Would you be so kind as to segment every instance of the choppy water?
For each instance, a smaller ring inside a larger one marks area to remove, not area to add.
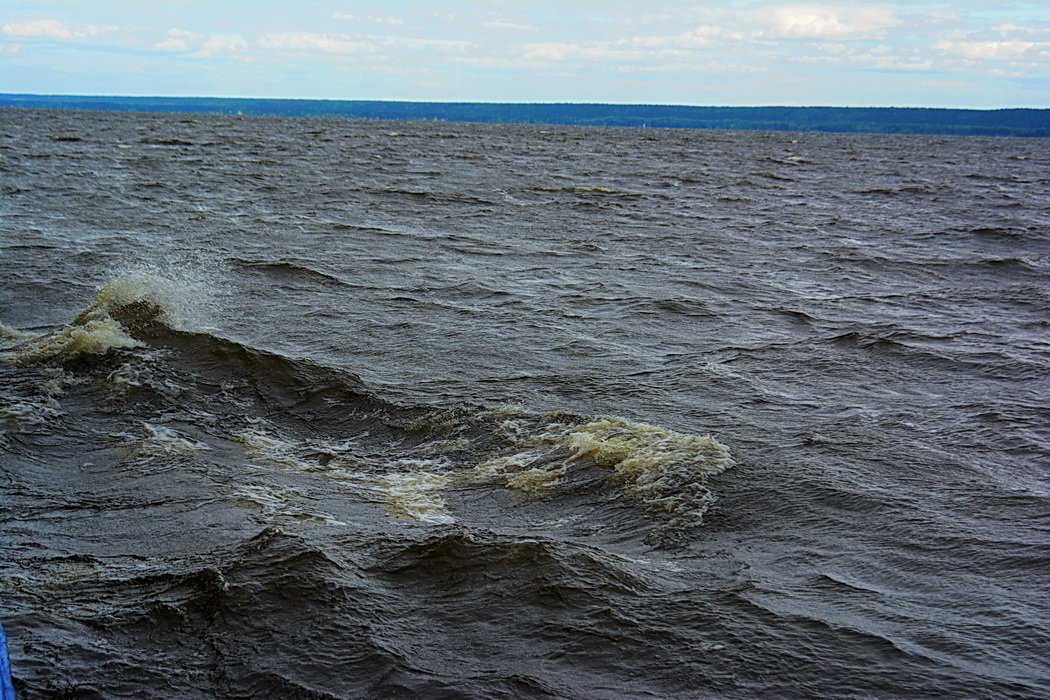
[[[1048,603],[1050,507],[1050,154],[1043,140],[630,130],[25,111],[0,111],[0,310],[5,350],[0,365],[0,619],[9,634],[15,681],[25,696],[108,697],[1046,697],[1050,692]]]

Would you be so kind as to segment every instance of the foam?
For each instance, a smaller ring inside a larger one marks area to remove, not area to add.
[[[454,482],[454,476],[449,472],[400,471],[381,476],[377,485],[388,507],[395,515],[433,524],[448,524],[456,521],[447,510],[447,504],[442,494]]]
[[[190,266],[166,268],[142,265],[125,270],[109,283],[99,287],[91,303],[74,320],[57,331],[43,337],[37,337],[0,324],[0,348],[12,348],[7,359],[21,365],[39,362],[67,362],[83,354],[104,354],[110,350],[141,347],[142,343],[133,336],[140,326],[159,323],[174,329],[181,329],[191,326],[205,327],[213,314],[212,285]]]
[[[249,459],[300,472],[323,473],[326,478],[351,482],[358,493],[370,493],[398,517],[434,524],[455,522],[444,496],[458,486],[493,482],[533,500],[543,498],[562,486],[566,476],[578,469],[606,468],[609,482],[620,486],[622,495],[651,514],[696,521],[714,499],[705,482],[735,464],[728,450],[711,436],[681,433],[661,427],[608,416],[581,423],[558,422],[514,408],[479,413],[475,420],[494,423],[494,429],[508,447],[477,462],[454,463],[436,448],[460,444],[455,441],[440,441],[415,450],[420,457],[390,460],[356,455],[353,439],[338,444],[289,441],[271,435],[261,425],[244,430],[235,436]]]
[[[144,303],[157,315],[156,321],[175,329],[207,329],[217,315],[216,289],[223,286],[216,281],[224,278],[225,271],[221,264],[210,258],[199,256],[156,264],[140,263],[116,270],[114,279],[100,288],[86,313],[94,309],[101,309],[110,314],[121,308]]]
[[[234,437],[241,446],[247,458],[262,461],[278,467],[289,468],[301,471],[310,471],[316,468],[317,464],[310,464],[301,459],[295,454],[296,446],[283,440],[276,438],[257,428],[250,428],[236,434]]]
[[[29,401],[6,402],[0,408],[0,445],[5,442],[9,434],[19,432],[30,426],[43,424],[62,415],[61,411],[55,403],[47,401]]]
[[[19,365],[53,361],[61,363],[67,362],[85,354],[104,354],[112,349],[142,347],[141,343],[127,334],[121,324],[108,316],[100,315],[94,317],[84,318],[78,317],[78,322],[65,326],[56,332],[21,346],[9,353],[9,359]]]
[[[623,484],[628,493],[649,508],[671,513],[679,513],[706,508],[711,495],[703,486],[709,478],[732,466],[734,462],[727,448],[709,436],[690,435],[647,424],[630,422],[619,418],[604,418],[575,428],[561,441],[575,458],[589,457],[596,464],[612,469],[612,481]]]
[[[351,453],[352,441],[337,443],[294,443],[275,437],[260,427],[251,427],[235,435],[247,458],[282,468],[311,473],[323,472],[326,477],[351,483],[360,491],[385,504],[391,513],[399,517],[437,524],[454,522],[442,494],[456,479],[445,458],[429,459],[401,459],[392,461],[356,458]],[[318,453],[331,456],[323,465],[313,460]]]
[[[139,272],[121,276],[99,288],[91,304],[70,323],[53,333],[27,342],[11,351],[9,359],[19,365],[42,362],[67,362],[86,354],[102,355],[112,350],[141,347],[142,343],[129,334],[129,330],[114,316],[119,312],[125,323],[132,321],[147,322],[156,321],[172,327],[179,327],[187,309],[192,307],[184,285],[155,275]],[[5,339],[21,339],[15,334],[26,335],[6,327],[0,333]]]
[[[558,486],[563,476],[585,460],[610,470],[609,480],[624,486],[624,492],[648,510],[677,515],[701,515],[713,498],[704,485],[709,478],[732,466],[734,462],[727,448],[710,436],[692,435],[616,417],[602,417],[584,424],[551,423],[539,432],[520,438],[510,452],[482,462],[470,473],[473,479],[502,479],[505,486],[531,497],[542,497]],[[520,424],[512,432],[520,433]]]
[[[163,426],[159,426],[143,421],[142,426],[146,435],[142,437],[125,434],[121,434],[127,438],[120,446],[119,451],[139,459],[147,459],[164,456],[173,456],[191,454],[212,449],[208,445],[191,439],[182,435],[173,429]]]
[[[143,270],[135,270],[119,276],[107,284],[99,288],[90,306],[74,320],[74,324],[101,316],[110,316],[116,311],[138,305],[147,305],[155,320],[173,328],[183,328],[188,320],[196,316],[199,306],[194,299],[195,285]]]
[[[131,363],[124,363],[107,375],[104,386],[106,391],[113,397],[122,397],[139,388],[145,386],[142,369]]]
[[[24,331],[10,327],[0,321],[0,349],[7,349],[20,344],[39,337],[39,334]]]
[[[242,485],[234,489],[230,495],[236,500],[253,504],[259,508],[265,519],[286,518],[298,521],[311,520],[330,526],[345,526],[346,523],[323,511],[308,511],[296,505],[307,497],[301,490],[294,488],[257,485]]]

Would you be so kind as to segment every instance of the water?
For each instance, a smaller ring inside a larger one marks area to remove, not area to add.
[[[0,112],[1,276],[0,618],[9,634],[15,683],[26,697],[1044,697],[1050,693],[1048,611],[1050,396],[1050,155],[1043,140],[566,128],[4,110]]]

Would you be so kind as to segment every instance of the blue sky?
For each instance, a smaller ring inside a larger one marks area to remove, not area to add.
[[[462,0],[454,2],[366,2],[259,0],[252,2],[116,0],[5,0],[0,7],[0,93],[166,95],[414,100],[644,103],[715,105],[807,105],[987,107],[1050,107],[1050,2],[972,1],[804,2],[755,0],[548,2],[517,0]]]

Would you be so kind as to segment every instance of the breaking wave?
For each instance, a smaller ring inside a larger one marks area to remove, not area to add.
[[[448,497],[458,490],[489,486],[505,489],[525,501],[540,500],[566,490],[611,487],[616,497],[638,506],[644,515],[677,523],[698,523],[713,499],[707,480],[734,464],[729,451],[713,437],[683,433],[618,417],[543,413],[512,406],[490,407],[463,405],[440,408],[396,404],[382,399],[353,374],[306,360],[266,352],[205,333],[183,330],[186,286],[162,277],[138,274],[120,277],[100,289],[90,305],[68,325],[35,339],[8,328],[4,338],[25,341],[7,350],[4,358],[14,366],[39,365],[95,379],[109,401],[122,403],[139,427],[117,433],[116,454],[137,461],[237,448],[244,463],[318,476],[351,490],[356,497],[382,504],[392,516],[433,524],[448,524],[458,519]],[[40,411],[60,411],[55,388],[36,392],[43,397]],[[165,424],[166,415],[192,416],[190,430]],[[17,423],[16,417],[8,416],[4,425]]]

